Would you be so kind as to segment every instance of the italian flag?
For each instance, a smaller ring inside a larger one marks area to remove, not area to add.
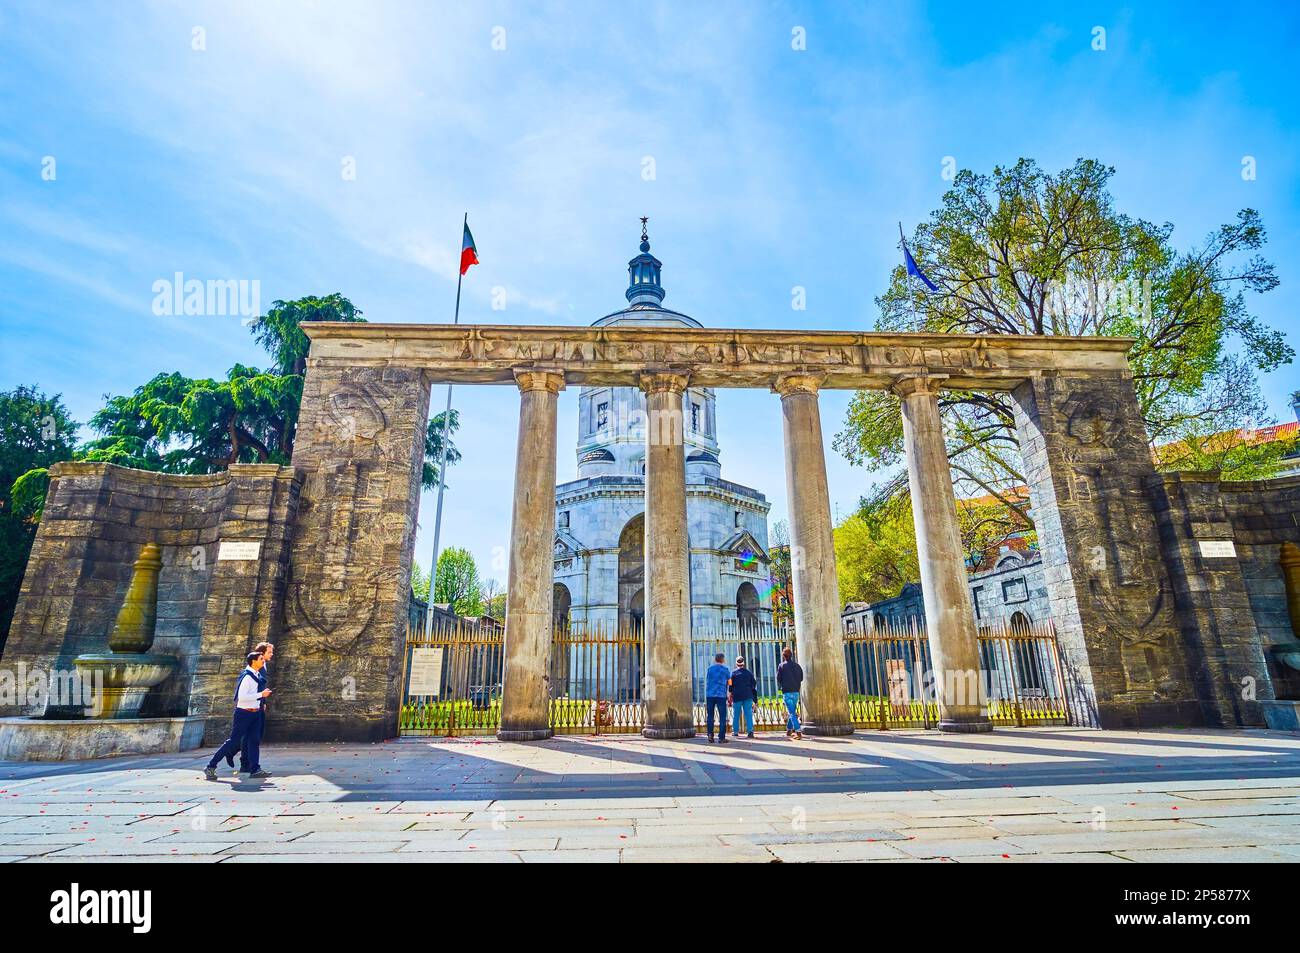
[[[466,221],[464,225],[464,231],[460,267],[460,275],[463,276],[471,266],[480,263],[473,237]]]

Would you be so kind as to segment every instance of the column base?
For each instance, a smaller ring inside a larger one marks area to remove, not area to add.
[[[851,724],[813,724],[805,722],[802,726],[802,733],[806,735],[831,737],[852,735],[856,728]]]
[[[993,724],[986,718],[972,720],[940,720],[937,730],[953,733],[984,733],[993,731]]]
[[[524,742],[544,740],[553,736],[553,730],[548,727],[535,729],[499,729],[496,734],[497,740],[512,742]]]
[[[647,726],[642,729],[642,736],[649,739],[683,739],[695,736],[696,732],[695,727],[653,727]]]

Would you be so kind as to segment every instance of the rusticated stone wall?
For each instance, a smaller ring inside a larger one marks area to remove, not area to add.
[[[220,474],[197,476],[165,474],[90,463],[63,463],[53,466],[44,513],[26,571],[3,660],[6,670],[69,670],[77,654],[107,652],[107,638],[129,583],[133,563],[146,542],[158,543],[162,551],[155,651],[179,657],[179,671],[151,693],[141,713],[148,715],[186,715],[192,712],[192,697],[207,697],[201,673],[213,674],[232,684],[248,647],[259,633],[272,633],[280,603],[283,543],[294,514],[298,484],[290,468],[239,464]],[[246,561],[218,560],[222,541],[255,542],[267,557]],[[21,702],[16,705],[0,705],[0,715],[37,713]],[[215,639],[215,634],[246,632],[244,638]],[[240,627],[245,614],[257,617],[259,624]]]
[[[273,709],[267,721],[270,740],[379,740],[396,735],[403,645],[410,595],[410,579],[431,386],[423,371],[393,367],[322,365],[312,363],[306,377],[293,463],[303,476],[286,593],[284,636],[272,667]]]
[[[1204,656],[1206,669],[1214,677],[1204,685],[1203,693],[1216,699],[1220,724],[1263,724],[1262,714],[1252,698],[1266,700],[1275,696],[1300,697],[1300,673],[1278,666],[1267,650],[1270,646],[1300,638],[1290,625],[1279,552],[1282,542],[1300,543],[1300,476],[1245,482],[1221,481],[1215,473],[1160,474],[1151,481],[1152,497],[1161,519],[1166,554],[1175,580],[1186,638]],[[1221,544],[1232,542],[1231,552]]]
[[[1162,557],[1160,533],[1146,485],[1154,469],[1130,373],[1107,371],[1075,376],[1051,373],[1030,379],[1015,390],[1017,428],[1043,560],[1050,604],[1067,670],[1085,706],[1075,717],[1108,728],[1200,724],[1203,720],[1177,618],[1172,584]]]

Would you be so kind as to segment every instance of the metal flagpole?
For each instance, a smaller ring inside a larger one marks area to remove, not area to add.
[[[447,384],[447,398],[442,431],[442,439],[438,472],[438,488],[433,543],[429,576],[429,590],[426,609],[425,630],[426,638],[431,638],[433,629],[433,615],[432,611],[439,553],[440,533],[445,487],[445,477],[449,432],[450,413],[452,402],[452,383]],[[458,276],[454,319],[453,324],[458,324],[463,271],[457,258]],[[463,220],[462,243],[464,238],[464,231],[467,227],[467,211]]]

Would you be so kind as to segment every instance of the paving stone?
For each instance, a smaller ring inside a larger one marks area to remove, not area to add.
[[[516,856],[525,863],[618,863],[620,859],[620,851],[615,849],[596,849],[592,850],[584,849],[574,850],[560,849],[553,851],[537,851],[521,850]]]
[[[1141,850],[1116,850],[1115,855],[1126,860],[1146,863],[1296,863],[1300,857],[1285,852],[1280,848],[1247,847],[1211,848],[1188,847]],[[1071,853],[1070,860],[1079,855]]]
[[[1059,729],[1001,731],[976,739],[894,731],[885,739],[863,733],[833,744],[799,747],[763,741],[712,754],[707,746],[624,737],[574,737],[524,746],[486,741],[391,745],[275,746],[276,786],[212,785],[195,778],[198,755],[165,755],[63,765],[0,765],[0,858],[7,862],[194,861],[238,863],[332,859],[383,862],[639,862],[858,860],[873,862],[1117,862],[1250,857],[1300,858],[1300,737],[1266,732],[1110,732]],[[1105,829],[1093,829],[1094,807],[1104,807]]]
[[[946,840],[937,839],[933,840],[913,840],[893,843],[900,851],[913,856],[923,858],[949,857],[956,858],[965,858],[977,856],[994,856],[1023,854],[1031,852],[1001,839],[952,839]]]
[[[825,843],[792,843],[767,845],[770,852],[783,862],[838,862],[861,861],[901,858],[905,856],[893,844],[856,842],[829,842]]]

